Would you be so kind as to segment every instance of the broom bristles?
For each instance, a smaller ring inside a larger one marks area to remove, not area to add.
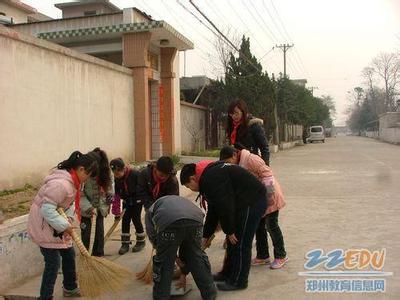
[[[152,282],[153,276],[153,270],[152,272],[153,265],[153,261],[154,247],[153,250],[152,249],[150,260],[143,270],[137,273],[136,274],[136,279],[142,281],[143,281],[147,284],[149,284]],[[208,240],[207,242],[208,243],[203,246],[202,245],[202,250],[209,248],[213,240],[215,237],[214,233]],[[175,276],[180,275],[180,269],[175,275],[174,273]]]
[[[152,272],[153,264],[153,259],[154,249],[153,247],[149,261],[143,270],[137,273],[136,274],[136,279],[142,281],[143,281],[147,284],[150,284],[152,281],[153,276]]]
[[[82,295],[91,298],[96,298],[103,294],[116,293],[122,290],[125,285],[129,282],[133,275],[131,271],[126,268],[104,258],[91,256],[84,246],[81,240],[74,230],[72,233],[72,238],[77,245],[81,253],[77,261],[77,273],[78,281],[81,292]],[[63,210],[59,207],[58,211],[63,217],[67,218]]]

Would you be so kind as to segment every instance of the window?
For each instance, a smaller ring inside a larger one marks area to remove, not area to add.
[[[322,127],[311,127],[311,132],[322,132]]]
[[[89,16],[96,15],[96,11],[94,10],[92,11],[85,11],[84,14],[85,16]]]

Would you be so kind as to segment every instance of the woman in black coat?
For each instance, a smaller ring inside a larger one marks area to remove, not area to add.
[[[229,145],[239,145],[243,148],[245,148],[254,154],[261,156],[267,165],[269,165],[269,151],[268,142],[264,130],[262,126],[263,122],[261,119],[254,118],[249,115],[246,103],[240,99],[231,103],[228,108],[228,117],[226,132]]]

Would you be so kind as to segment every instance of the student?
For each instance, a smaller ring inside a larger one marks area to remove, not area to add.
[[[28,233],[33,242],[39,246],[45,262],[44,272],[43,272],[39,299],[44,300],[53,299],[53,292],[60,264],[60,256],[62,259],[63,285],[64,297],[73,297],[80,296],[80,292],[76,281],[75,254],[70,235],[73,230],[72,222],[75,218],[75,207],[79,207],[80,197],[80,187],[91,175],[95,175],[97,171],[97,161],[87,155],[75,150],[68,159],[58,164],[57,169],[44,179],[44,183],[33,200],[30,210],[28,220]],[[62,208],[70,219],[68,221],[57,212],[57,208]]]
[[[173,162],[171,158],[167,156],[163,156],[158,159],[156,163],[152,163],[142,170],[140,172],[138,179],[138,183],[137,198],[142,200],[144,206],[146,210],[159,198],[168,195],[179,195],[179,184],[174,169]]]
[[[204,226],[203,239],[203,244],[205,244],[215,231],[219,222],[223,231],[227,236],[228,240],[227,251],[227,256],[222,271],[214,275],[214,281],[221,282],[216,286],[221,290],[228,291],[248,288],[248,277],[250,268],[252,241],[259,222],[267,207],[267,202],[265,198],[266,189],[264,185],[256,178],[246,170],[238,166],[219,161],[215,163],[210,163],[205,169],[196,168],[196,164],[188,164],[183,167],[180,176],[181,184],[194,191],[198,191],[205,197],[207,204],[207,214]]]
[[[87,154],[98,160],[99,168],[97,176],[89,178],[84,185],[81,195],[81,203],[80,205],[82,218],[81,219],[81,233],[82,241],[86,248],[89,249],[92,220],[93,215],[96,215],[96,219],[95,236],[91,255],[100,257],[104,256],[104,218],[107,217],[114,194],[111,173],[106,152],[96,147],[94,150]]]
[[[260,155],[267,165],[269,165],[270,156],[268,142],[266,138],[264,130],[262,126],[263,120],[252,117],[249,113],[246,104],[242,99],[237,99],[230,104],[228,108],[228,114],[226,130],[228,144],[233,145],[239,143],[245,146],[253,154]]]
[[[115,180],[115,198],[113,202],[112,211],[115,216],[119,217],[121,212],[120,209],[120,200],[123,199],[123,208],[125,212],[122,219],[122,229],[121,240],[122,244],[118,254],[123,255],[129,251],[130,239],[130,226],[132,221],[135,228],[136,234],[136,243],[131,252],[140,252],[145,246],[145,235],[141,219],[142,206],[142,201],[137,198],[137,185],[139,172],[126,165],[121,158],[117,158],[110,161],[110,166],[113,172]]]
[[[191,272],[203,299],[211,300],[216,298],[217,291],[214,284],[209,261],[207,256],[201,247],[204,215],[203,211],[190,201],[182,197],[172,195],[159,198],[149,209],[146,215],[146,231],[149,238],[156,250],[156,254],[153,258],[153,299],[169,299],[172,279],[176,257],[178,250],[180,258],[185,261],[186,267]]]
[[[286,204],[284,198],[282,190],[271,169],[260,157],[251,153],[245,149],[238,150],[230,146],[224,146],[220,152],[220,160],[230,163],[239,165],[249,171],[255,176],[266,186],[268,198],[268,206],[264,216],[261,220],[256,233],[256,242],[257,256],[252,261],[252,265],[270,265],[270,269],[278,269],[283,267],[288,260],[285,249],[283,235],[278,223],[279,210],[283,208]],[[274,255],[274,260],[271,264],[268,248],[267,230],[270,235],[273,243]]]

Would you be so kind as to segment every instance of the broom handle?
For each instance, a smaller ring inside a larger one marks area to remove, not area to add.
[[[123,209],[122,213],[120,214],[119,219],[114,221],[114,222],[106,234],[105,233],[104,242],[105,242],[109,239],[111,235],[114,231],[122,219],[125,213],[126,209]]]
[[[91,218],[91,225],[90,238],[89,247],[88,251],[90,255],[92,253],[95,239],[96,231],[97,213],[97,209],[94,209],[93,212],[93,214]]]
[[[71,236],[83,256],[90,257],[90,255],[89,253],[83,244],[80,238],[74,229],[73,229],[71,233]],[[58,213],[67,220],[68,220],[68,218],[64,211],[60,206],[59,208],[57,208]]]

